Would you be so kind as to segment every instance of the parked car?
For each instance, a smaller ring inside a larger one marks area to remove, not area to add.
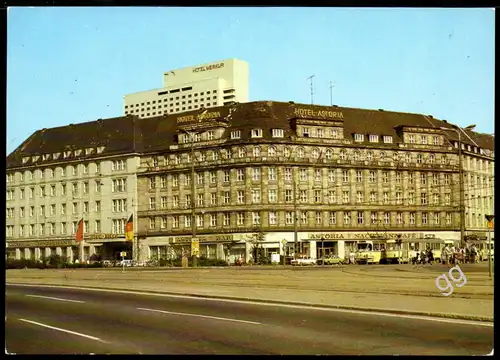
[[[324,264],[327,265],[343,265],[344,261],[344,260],[340,258],[336,255],[330,255],[325,257],[317,260],[317,264],[320,265]]]
[[[111,260],[103,260],[103,266],[106,267],[113,267],[114,264],[113,263]]]
[[[316,260],[311,258],[303,257],[302,258],[298,258],[293,260],[291,260],[291,265],[294,266],[301,266],[316,265]]]

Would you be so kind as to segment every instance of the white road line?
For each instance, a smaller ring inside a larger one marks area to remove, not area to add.
[[[32,297],[43,298],[55,300],[60,301],[72,302],[79,303],[84,303],[84,301],[75,300],[59,298],[46,296],[34,295],[27,295],[25,296]]]
[[[56,327],[29,320],[23,319],[19,319],[19,320],[37,325],[43,327],[71,334],[79,336],[98,341],[102,342],[106,342],[99,338],[84,334],[64,329]]]
[[[373,311],[327,308],[322,308],[310,306],[272,303],[267,303],[242,300],[211,298],[183,295],[164,294],[141,291],[133,291],[109,289],[102,289],[82,287],[77,287],[53,285],[40,285],[22,284],[8,283],[5,285],[11,285],[29,287],[44,287],[53,288],[72,289],[89,291],[119,293],[137,295],[178,298],[205,301],[209,301],[233,303],[246,304],[257,306],[262,306],[281,307],[322,311],[347,313],[378,316],[395,317],[429,321],[442,322],[456,324],[490,327],[494,326],[493,322],[488,322],[435,317],[422,315],[411,315],[388,313]]]
[[[144,308],[138,308],[136,309],[147,311],[163,313],[168,314],[186,316],[199,317],[213,319],[219,320],[236,322],[252,324],[257,325],[261,325],[261,323],[249,321],[234,319],[218,317],[204,315],[173,312],[161,310],[152,309]]]

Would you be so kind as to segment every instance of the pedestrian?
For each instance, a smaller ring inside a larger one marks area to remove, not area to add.
[[[475,246],[476,245],[472,245],[471,250],[472,259],[472,263],[474,263],[474,265],[477,261],[477,250]]]
[[[434,260],[432,251],[429,247],[427,254],[429,261],[429,262],[432,266]]]
[[[351,250],[349,254],[349,263],[351,264],[355,264],[355,253]]]

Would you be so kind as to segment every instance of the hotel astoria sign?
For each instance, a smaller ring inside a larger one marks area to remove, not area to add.
[[[424,237],[423,233],[404,233],[366,232],[340,232],[336,233],[312,233],[308,234],[308,240],[320,240],[323,238],[326,240],[358,240],[395,239],[401,236],[401,239],[423,239]]]

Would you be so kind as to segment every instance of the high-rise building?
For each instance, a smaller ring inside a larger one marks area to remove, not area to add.
[[[164,88],[124,95],[124,115],[130,114],[145,118],[166,114],[171,114],[205,108],[228,105],[234,102],[243,103],[248,101],[249,68],[247,62],[236,59],[229,59],[220,61],[168,71],[163,76]]]

